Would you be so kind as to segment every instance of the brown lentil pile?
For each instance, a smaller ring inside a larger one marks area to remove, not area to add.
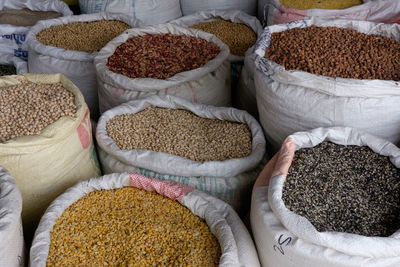
[[[317,8],[324,9],[341,9],[350,8],[350,7],[363,4],[363,0],[280,0],[281,4],[287,8],[291,8],[300,9],[300,10]]]
[[[284,66],[288,70],[300,70],[315,74],[333,77],[364,79],[375,79],[400,81],[400,44],[393,39],[377,35],[369,35],[360,33],[355,30],[333,27],[322,27],[312,26],[305,28],[297,28],[281,32],[276,32],[272,34],[271,43],[270,47],[266,49],[265,58]]]
[[[10,24],[16,26],[32,26],[36,24],[40,20],[46,20],[56,18],[63,16],[63,14],[53,11],[34,11],[24,8],[26,9],[12,10],[0,10],[0,24]]]
[[[72,204],[58,219],[50,235],[51,242],[46,266],[178,266],[218,266],[221,250],[217,240],[210,231],[205,221],[177,202],[158,194],[130,187],[126,187],[121,189],[94,191]]]
[[[77,108],[75,104],[75,98],[74,94],[65,88],[61,83],[45,84],[26,82],[17,85],[0,87],[0,142],[4,142],[17,137],[40,134],[45,127],[53,123],[63,116],[75,117]]]
[[[240,23],[235,23],[230,21],[222,20],[215,21],[197,24],[190,27],[201,30],[215,35],[229,47],[231,54],[239,56],[244,56],[246,51],[252,46],[254,45],[257,39],[256,33],[251,28],[244,24]]]
[[[115,20],[104,20],[81,22],[72,22],[65,24],[50,27],[39,32],[36,37],[38,41],[45,45],[52,46],[69,50],[75,50],[90,53],[98,51],[106,45],[110,41],[132,26],[130,26],[123,22]]]
[[[387,157],[379,155],[367,147],[337,145],[329,142],[324,142],[315,147],[300,149],[296,153],[285,182],[283,190],[283,200],[287,208],[297,214],[306,217],[320,232],[329,231],[345,232],[367,236],[377,236],[388,237],[400,228],[400,170],[395,167]]]
[[[16,68],[14,66],[10,65],[0,65],[0,76],[8,75],[12,75],[16,74]]]
[[[173,76],[178,73],[195,69],[201,67],[218,55],[220,51],[219,47],[215,44],[200,38],[182,35],[166,34],[150,34],[142,36],[131,38],[124,43],[117,47],[113,55],[108,58],[107,66],[111,71],[133,78],[147,78],[166,79]]]
[[[221,161],[229,159],[245,157],[251,154],[252,148],[252,136],[247,124],[224,121],[216,119],[209,119],[200,117],[187,110],[179,110],[151,107],[134,114],[126,114],[116,116],[107,122],[106,128],[108,136],[114,140],[120,149],[129,150],[133,149],[154,151],[168,153],[201,162],[210,161]]]

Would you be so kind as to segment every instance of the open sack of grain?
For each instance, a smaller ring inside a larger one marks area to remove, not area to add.
[[[255,267],[260,266],[253,242],[247,230],[234,210],[227,204],[202,192],[179,183],[162,181],[135,174],[121,173],[123,174],[112,174],[82,182],[70,188],[50,205],[40,222],[30,252],[30,266],[40,267],[56,263],[62,266],[112,265],[125,266],[133,264],[139,266],[167,266],[171,265],[194,266],[244,266]]]
[[[30,73],[62,73],[76,85],[80,89],[91,112],[92,117],[96,120],[99,116],[98,107],[98,101],[96,73],[93,61],[99,50],[111,40],[125,31],[133,27],[142,26],[141,22],[129,16],[120,14],[98,13],[100,14],[80,15],[66,17],[43,21],[39,22],[29,31],[26,42],[28,47],[29,55],[28,65]]]
[[[162,180],[170,180],[180,182],[206,192],[225,201],[231,205],[238,211],[243,211],[253,184],[258,174],[257,167],[265,153],[265,141],[260,124],[246,112],[231,108],[225,108],[201,105],[171,96],[151,96],[123,104],[104,113],[100,118],[97,126],[96,137],[99,148],[99,155],[104,173],[123,172],[134,172]]]
[[[264,25],[269,25],[286,23],[302,19],[308,19],[312,17],[331,18],[342,18],[354,20],[389,23],[398,23],[400,20],[400,2],[397,0],[337,0],[333,1],[329,0],[258,0],[258,17],[263,24]]]
[[[105,46],[94,59],[98,79],[99,107],[101,113],[130,100],[137,99],[147,95],[174,95],[198,103],[219,106],[231,106],[230,65],[228,60],[229,48],[220,40],[213,35],[200,31],[186,28],[171,24],[161,24],[137,29],[131,29],[114,39]]]
[[[188,15],[172,21],[170,23],[185,27],[201,30],[213,34],[222,41],[229,47],[230,53],[228,59],[232,62],[244,61],[245,52],[248,50],[256,43],[257,37],[263,30],[261,25],[257,18],[249,15],[243,11],[235,10],[210,10],[208,11],[200,11],[194,14]]]
[[[48,1],[26,0],[27,1],[2,0],[0,3],[0,37],[0,50],[5,51],[9,54],[11,54],[21,58],[27,61],[28,55],[25,46],[23,46],[26,39],[26,35],[30,28],[40,20],[44,20],[64,16],[68,16],[72,15],[72,12],[66,4],[60,0]]]
[[[24,74],[22,75],[0,77],[0,110],[0,123],[2,127],[0,131],[0,166],[6,168],[15,179],[23,199],[22,218],[26,232],[34,230],[41,216],[51,201],[66,189],[79,181],[100,175],[96,153],[93,145],[89,111],[81,93],[73,83],[60,74]]]
[[[313,266],[342,267],[394,267],[400,264],[400,149],[390,142],[352,128],[340,127],[320,128],[306,132],[297,132],[286,139],[280,151],[271,160],[257,179],[253,192],[251,211],[251,221],[252,229],[262,265],[268,267],[280,266],[303,267]]]
[[[2,167],[0,167],[0,209],[1,213],[0,222],[0,266],[6,266],[15,267],[24,266],[25,258],[25,247],[21,219],[22,201],[21,194],[13,177]]]
[[[390,25],[359,21],[313,19],[266,27],[256,46],[256,66],[255,81],[258,109],[261,123],[267,137],[275,149],[279,147],[283,140],[292,133],[321,127],[346,126],[360,129],[385,139],[396,144],[400,139],[400,78],[399,74],[400,66],[400,24]]]
[[[79,4],[80,10],[83,14],[98,13],[102,12],[123,14],[140,20],[146,25],[151,25],[165,23],[171,20],[181,17],[182,13],[180,7],[179,0],[150,0],[152,1],[144,0],[79,0]]]
[[[233,106],[249,111],[253,110],[257,111],[255,97],[255,92],[254,83],[251,89],[244,86],[248,80],[244,80],[241,84],[241,89],[237,85],[240,75],[245,75],[246,79],[249,75],[241,74],[243,71],[254,74],[254,64],[250,65],[245,63],[243,68],[244,55],[251,52],[259,34],[264,30],[257,18],[249,15],[242,11],[234,10],[211,10],[209,11],[201,11],[194,14],[185,16],[170,22],[182,26],[198,29],[213,34],[227,45],[230,50],[230,54],[228,58],[231,62],[231,81],[233,97]],[[247,100],[249,94],[254,96],[251,103]],[[257,112],[249,112],[253,115]],[[254,91],[247,93],[248,90]]]

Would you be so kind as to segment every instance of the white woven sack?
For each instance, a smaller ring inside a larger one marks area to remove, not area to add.
[[[256,97],[256,91],[254,81],[254,75],[256,68],[254,63],[255,59],[254,49],[249,49],[245,55],[244,64],[240,76],[236,89],[234,96],[234,102],[237,108],[244,110],[248,112],[258,120],[258,113]]]
[[[342,18],[354,20],[388,23],[388,24],[399,23],[400,19],[400,2],[397,0],[364,0],[363,4],[344,9],[312,9],[300,10],[292,8],[287,8],[282,5],[279,0],[259,0],[258,9],[259,20],[265,25],[280,24],[302,19],[308,19],[312,17],[329,18]]]
[[[246,112],[230,108],[215,107],[196,104],[175,97],[167,96],[162,98],[158,96],[151,96],[123,104],[104,113],[99,120],[96,131],[96,138],[99,148],[100,159],[104,173],[123,172],[135,172],[162,180],[171,180],[186,184],[229,202],[237,210],[241,210],[245,204],[246,198],[258,174],[257,167],[265,153],[265,141],[262,130],[257,121]],[[174,155],[146,150],[121,150],[107,134],[106,125],[109,120],[118,115],[138,112],[150,106],[154,106],[166,108],[188,110],[201,117],[247,123],[252,133],[252,153],[247,157],[222,161],[210,161],[202,163],[194,161]]]
[[[0,77],[0,87],[19,84],[24,81],[48,84],[61,82],[65,87],[74,94],[77,110],[75,118],[65,116],[44,128],[40,134],[29,136],[23,136],[0,143],[0,165],[8,170],[16,181],[23,198],[22,220],[27,234],[32,233],[35,228],[40,217],[51,202],[55,198],[67,188],[79,181],[100,175],[100,171],[95,150],[93,143],[89,113],[87,106],[78,88],[61,74],[24,74]]]
[[[362,33],[382,35],[400,41],[400,24],[391,25],[360,21],[338,20],[325,20],[316,18],[311,20],[303,20],[286,24],[267,26],[257,43],[255,52],[256,56],[255,62],[256,66],[255,80],[257,103],[261,123],[268,139],[276,149],[287,136],[298,131],[308,130],[320,127],[345,126],[357,128],[378,136],[396,144],[400,140],[400,82],[385,80],[370,80],[335,78],[312,74],[303,71],[285,70],[284,67],[264,58],[265,52],[270,43],[271,33],[299,27],[307,27],[311,25],[324,26],[333,26],[354,29]]]
[[[124,14],[140,20],[146,25],[151,25],[165,23],[171,20],[181,17],[182,13],[180,7],[179,0],[105,0],[79,0],[79,6],[82,14],[106,12]]]
[[[94,60],[98,80],[99,100],[99,104],[100,112],[102,113],[111,108],[131,100],[137,99],[147,95],[173,95],[198,103],[217,106],[230,106],[231,102],[230,75],[230,67],[228,59],[229,49],[225,44],[213,35],[198,30],[186,28],[171,24],[162,24],[154,26],[149,26],[137,29],[131,29],[109,42],[98,54]],[[205,39],[218,45],[221,51],[215,58],[207,62],[204,66],[192,70],[179,73],[167,79],[141,78],[132,78],[110,71],[106,65],[109,57],[113,55],[117,47],[133,37],[149,34],[165,34],[167,33],[191,36]]]
[[[17,57],[27,60],[28,58],[28,52],[24,44],[26,37],[27,33],[31,27],[16,26],[9,24],[2,24],[0,27],[0,50],[5,50],[8,54],[12,54]],[[0,1],[0,10],[8,10],[13,9],[17,10],[26,8],[35,11],[54,11],[63,14],[63,16],[69,16],[73,14],[67,5],[63,2],[59,0],[49,1],[25,0],[26,1],[4,0]]]
[[[27,62],[20,58],[16,57],[12,54],[0,52],[0,65],[10,65],[15,67],[16,69],[16,74],[21,74],[26,73],[28,72],[27,67]],[[1,46],[0,49],[1,51]]]
[[[253,192],[251,214],[251,221],[252,229],[262,265],[268,267],[280,266],[285,267],[304,267],[315,266],[338,267],[393,267],[400,266],[400,232],[395,233],[389,237],[370,237],[340,232],[318,232],[315,228],[307,219],[288,210],[282,200],[282,190],[286,176],[274,170],[272,177],[263,177],[258,179],[271,179],[268,186],[255,187]],[[342,145],[349,145],[368,146],[375,152],[385,156],[389,156],[391,161],[396,167],[400,168],[400,149],[389,142],[369,134],[361,132],[353,128],[338,127],[320,128],[307,132],[299,132],[289,136],[293,140],[296,150],[313,147],[324,141],[329,141]],[[257,184],[263,185],[268,182],[257,180]],[[278,167],[280,159],[278,158],[276,163]]]
[[[96,73],[93,61],[98,52],[89,53],[81,51],[70,50],[44,45],[36,39],[36,35],[43,30],[53,26],[76,22],[97,21],[102,19],[109,20],[118,20],[124,22],[132,27],[138,27],[143,24],[139,21],[132,18],[132,17],[121,14],[102,13],[100,14],[78,15],[74,16],[64,17],[48,20],[38,22],[29,32],[27,36],[27,43],[29,54],[28,67],[30,73],[62,73],[76,85],[80,89],[91,112],[92,117],[97,119],[99,115],[98,110],[98,101]]]
[[[2,167],[0,167],[0,209],[1,213],[0,220],[0,266],[4,266],[15,267],[24,266],[25,258],[25,247],[21,220],[22,198],[15,181],[11,175]]]
[[[207,0],[180,0],[181,9],[184,16],[192,14],[201,11],[217,10],[226,9],[240,10],[252,16],[256,15],[257,9],[257,0],[245,0],[247,1],[239,0],[215,0],[211,1]]]
[[[208,11],[200,11],[194,14],[188,15],[172,21],[170,23],[178,25],[184,27],[188,27],[192,26],[196,24],[214,21],[219,20],[225,20],[230,21],[236,23],[241,23],[246,25],[252,29],[257,35],[262,33],[263,29],[260,23],[256,17],[251,16],[246,13],[242,11],[236,10],[212,10]],[[244,60],[244,57],[230,54],[228,58],[231,62],[239,62]]]
[[[132,175],[137,177],[135,187],[147,190],[151,187],[159,193],[168,196],[163,190],[167,191],[164,187],[171,187],[172,191],[174,186],[178,191],[170,192],[179,202],[190,210],[196,215],[206,220],[211,231],[216,237],[220,243],[222,255],[221,256],[219,266],[224,267],[244,266],[255,267],[260,266],[255,248],[252,240],[246,228],[234,210],[227,204],[217,199],[202,192],[195,190],[188,193],[181,189],[179,185],[166,184],[162,185],[158,182],[149,182],[147,177],[140,177],[126,173],[120,174],[110,174],[97,179],[92,179],[80,183],[72,187],[59,197],[51,204],[42,218],[36,231],[30,254],[30,266],[35,267],[42,267],[46,266],[50,242],[50,234],[56,222],[57,218],[61,216],[64,210],[82,197],[93,191],[104,189],[106,190],[120,188],[132,185]]]

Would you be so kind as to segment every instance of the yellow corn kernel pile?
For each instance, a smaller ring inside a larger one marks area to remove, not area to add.
[[[217,240],[210,231],[204,220],[194,214],[188,209],[177,202],[155,193],[130,187],[126,187],[121,189],[94,191],[71,205],[58,219],[50,235],[51,241],[47,262],[47,266],[183,266],[218,266],[221,250]]]

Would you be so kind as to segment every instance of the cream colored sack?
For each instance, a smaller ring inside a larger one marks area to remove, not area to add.
[[[62,74],[22,74],[24,75],[5,76],[0,78],[0,87],[18,84],[25,80],[38,83],[55,83],[60,82],[69,90],[74,93],[77,110],[76,118],[63,117],[45,128],[40,135],[20,137],[0,144],[0,165],[6,168],[15,179],[23,199],[22,218],[26,232],[34,227],[50,203],[60,194],[77,182],[100,175],[96,154],[93,145],[89,110],[78,88]]]

